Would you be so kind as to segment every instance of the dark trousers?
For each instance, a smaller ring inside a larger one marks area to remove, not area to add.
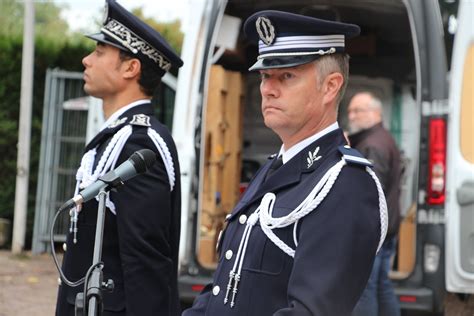
[[[354,316],[400,316],[400,307],[396,296],[394,292],[392,283],[389,278],[390,264],[391,257],[395,252],[396,243],[397,243],[396,237],[392,237],[386,240],[379,252],[376,256],[370,277],[366,287],[351,315]]]

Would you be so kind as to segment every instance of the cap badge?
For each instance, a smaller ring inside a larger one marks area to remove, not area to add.
[[[134,115],[132,121],[129,123],[132,125],[144,126],[149,127],[151,126],[150,121],[150,117],[146,115],[142,114],[136,114],[138,115]]]
[[[261,40],[268,46],[272,44],[274,42],[275,38],[275,29],[271,22],[268,18],[261,16],[256,21],[256,27],[257,33],[258,33]]]
[[[307,168],[310,168],[314,163],[314,162],[318,161],[321,157],[322,156],[318,156],[318,153],[320,149],[319,145],[314,151],[314,152],[309,151],[308,153],[307,162]]]

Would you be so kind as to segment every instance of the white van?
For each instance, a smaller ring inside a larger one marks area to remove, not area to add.
[[[246,70],[256,59],[257,47],[246,39],[242,31],[242,22],[254,12],[265,9],[275,9],[358,24],[362,30],[361,36],[347,42],[351,60],[349,86],[340,107],[339,124],[345,128],[348,99],[359,90],[371,90],[384,101],[384,125],[394,136],[403,154],[404,167],[401,202],[404,219],[401,225],[398,251],[391,276],[396,286],[396,292],[403,308],[443,312],[445,292],[474,293],[474,124],[474,0],[460,0],[458,29],[448,90],[448,65],[440,7],[437,0],[281,0],[275,1],[253,0],[192,0],[191,24],[185,38],[182,58],[186,63],[179,73],[173,123],[173,135],[178,148],[182,173],[182,229],[180,255],[180,288],[182,300],[190,302],[211,279],[216,263],[215,245],[226,215],[231,211],[252,175],[269,155],[279,150],[280,140],[264,126],[260,110],[259,75]]]

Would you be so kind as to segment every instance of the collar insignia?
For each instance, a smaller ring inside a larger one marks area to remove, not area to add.
[[[275,38],[275,29],[270,20],[266,17],[260,16],[256,21],[256,27],[257,33],[258,33],[261,40],[268,46],[272,44],[274,42]]]
[[[151,126],[150,121],[150,117],[144,114],[136,114],[138,115],[134,115],[132,121],[129,123],[132,125],[142,126],[149,127]]]
[[[116,127],[122,124],[127,121],[127,117],[122,117],[124,118],[118,119],[116,120],[109,125],[108,128],[112,128],[111,129]]]
[[[320,149],[319,145],[314,151],[314,152],[309,151],[308,153],[307,162],[307,168],[310,168],[314,163],[314,162],[318,161],[321,157],[322,156],[318,156],[318,153]]]

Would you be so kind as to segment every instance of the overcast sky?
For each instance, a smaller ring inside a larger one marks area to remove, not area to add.
[[[182,22],[182,30],[186,32],[189,10],[189,0],[118,0],[119,3],[128,10],[139,7],[143,8],[144,16],[151,17],[158,21],[163,22],[169,21],[179,18]],[[83,30],[86,32],[95,32],[94,19],[101,19],[105,1],[95,0],[54,0],[55,3],[67,5],[67,9],[63,11],[63,16],[68,22],[72,30]]]

